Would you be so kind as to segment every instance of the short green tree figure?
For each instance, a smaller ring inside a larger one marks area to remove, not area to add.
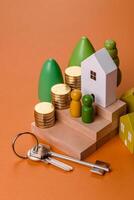
[[[95,52],[95,50],[91,43],[88,39],[87,37],[83,36],[79,41],[76,46],[74,50],[73,51],[72,55],[70,59],[68,67],[69,66],[81,66],[81,62],[85,59],[91,55]]]
[[[116,46],[116,42],[114,40],[110,39],[108,40],[106,40],[104,44],[104,46],[107,50],[115,63],[118,68],[117,75],[117,86],[119,86],[121,82],[122,78],[122,76],[121,71],[119,67],[120,63],[118,55],[118,51]]]
[[[61,70],[59,66],[55,60],[53,59],[48,59],[43,65],[40,75],[38,89],[38,93],[39,99],[40,101],[51,102],[51,87],[56,84],[61,83],[63,83],[63,78]]]
[[[89,123],[93,122],[94,118],[94,113],[93,100],[93,96],[91,95],[84,95],[82,99],[82,104],[83,102],[82,109],[82,121],[85,123]]]

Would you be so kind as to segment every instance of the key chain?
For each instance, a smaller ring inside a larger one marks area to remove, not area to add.
[[[48,145],[40,144],[39,143],[37,137],[32,133],[28,132],[24,132],[17,135],[13,141],[12,146],[14,152],[19,158],[28,159],[35,161],[40,161],[44,163],[48,163],[53,165],[57,167],[66,171],[70,171],[74,169],[70,166],[58,160],[51,158],[54,157],[59,158],[65,160],[71,161],[75,163],[77,163],[83,165],[87,167],[91,167],[91,172],[101,175],[104,175],[106,172],[110,172],[111,170],[110,166],[108,163],[101,161],[97,160],[95,164],[93,163],[83,161],[76,159],[75,158],[60,154],[53,152]],[[23,156],[17,153],[15,147],[16,142],[18,138],[25,134],[29,134],[35,138],[36,140],[36,145],[28,151],[26,156]]]
[[[57,160],[49,157],[46,155],[45,157],[44,152],[47,152],[46,151],[46,149],[49,149],[49,146],[41,144],[39,144],[38,139],[33,133],[29,132],[25,132],[17,134],[12,143],[12,147],[13,151],[17,157],[18,156],[20,158],[25,159],[29,159],[33,161],[41,161],[46,164],[52,164],[52,165],[61,169],[65,171],[71,171],[73,170],[73,166],[72,168],[71,166]],[[35,139],[36,143],[36,144],[32,149],[28,150],[27,155],[25,156],[23,156],[17,152],[15,147],[16,143],[16,142],[18,139],[19,138],[23,135],[27,135],[27,134],[32,136]],[[45,149],[45,151],[43,150]]]
[[[37,138],[33,133],[29,132],[24,132],[22,133],[17,134],[12,143],[12,148],[14,153],[20,158],[24,159],[28,159],[28,155],[24,156],[23,156],[17,152],[15,146],[16,142],[20,136],[21,137],[23,135],[30,135],[35,139],[36,143],[35,147],[38,152],[38,147],[39,143]]]

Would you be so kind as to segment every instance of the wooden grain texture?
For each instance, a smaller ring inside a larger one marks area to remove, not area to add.
[[[96,146],[95,141],[94,141],[72,128],[63,123],[57,122],[55,126],[47,129],[41,129],[36,126],[34,122],[33,122],[31,126],[32,132],[34,133],[40,138],[44,140],[45,139],[48,143],[53,145],[67,154],[71,156],[75,157],[79,159],[85,158],[85,155],[89,155],[96,150]]]
[[[120,100],[115,101],[112,105],[111,105],[105,108],[102,107],[98,105],[96,105],[96,113],[106,119],[110,121],[112,121],[117,118],[118,118],[122,115],[126,113],[126,103]]]
[[[97,140],[98,136],[99,138],[100,136],[101,131],[108,128],[111,124],[111,122],[99,116],[96,116],[94,121],[92,123],[88,124],[83,123],[81,119],[82,118],[72,118],[70,115],[69,110],[65,110],[61,111],[58,110],[56,111],[58,120],[62,122],[60,123],[65,123],[72,128],[75,128],[76,131],[80,131],[81,133],[81,134],[85,135],[90,138],[94,140]]]
[[[96,149],[98,149],[99,148],[109,140],[115,136],[117,133],[118,135],[118,128],[115,129],[108,134],[106,135],[102,138],[96,142]]]
[[[55,126],[50,128],[44,129],[43,129],[36,127],[34,121],[32,124],[31,128],[33,133],[34,133],[42,139],[46,141],[60,150],[71,156],[75,157],[79,159],[83,159],[85,158],[92,153],[110,139],[117,133],[119,122],[118,124],[119,118],[119,116],[125,113],[126,109],[126,104],[125,104],[119,100],[118,101],[114,103],[116,104],[109,106],[111,107],[105,108],[99,107],[99,111],[95,118],[94,122],[89,124],[86,124],[82,122],[81,118],[75,118],[71,117],[69,109],[61,110],[56,110],[56,116],[57,120]],[[112,119],[112,121],[105,119],[104,116],[106,116],[106,118]]]

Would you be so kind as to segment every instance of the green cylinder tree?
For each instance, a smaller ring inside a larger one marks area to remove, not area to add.
[[[75,49],[74,49],[69,62],[68,66],[81,66],[81,62],[85,59],[91,55],[95,52],[95,50],[91,43],[90,42],[87,37],[83,36],[79,41],[76,46]]]
[[[63,83],[63,78],[61,70],[59,66],[55,60],[53,59],[48,59],[43,65],[40,75],[38,89],[38,96],[40,101],[41,101],[51,102],[51,87],[56,84],[61,83]]]
[[[120,63],[118,55],[118,51],[116,46],[116,42],[115,41],[110,39],[111,40],[106,40],[104,44],[104,46],[107,50],[115,63],[118,68],[117,71],[118,69],[117,74],[117,86],[119,86],[121,82],[122,78],[122,76],[121,71],[119,67]]]

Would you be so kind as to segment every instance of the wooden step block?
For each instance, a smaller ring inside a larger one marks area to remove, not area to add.
[[[66,153],[66,154],[74,157],[79,159],[83,159],[92,153],[96,150],[96,141],[91,140],[90,138],[82,134],[81,133],[81,132],[74,130],[76,129],[71,128],[65,124],[60,122],[57,122],[55,126],[47,129],[43,129],[36,127],[35,123],[33,122],[31,126],[31,128],[32,132],[38,136],[40,138],[48,142],[48,143],[53,145],[60,150],[61,150]]]
[[[98,105],[96,105],[96,113],[100,116],[101,116],[106,119],[112,122],[113,120],[118,119],[119,119],[119,117],[125,114],[126,114],[126,107],[127,107],[125,102],[121,101],[122,100],[117,100],[116,102],[109,106],[105,108],[102,107]]]
[[[50,145],[54,145],[55,147],[69,155],[79,159],[83,159],[85,158],[92,153],[101,146],[118,132],[118,129],[119,123],[118,123],[120,115],[122,115],[126,113],[126,105],[123,101],[118,100],[113,104],[105,108],[99,107],[101,106],[96,106],[97,112],[98,115],[95,118],[94,122],[90,124],[86,124],[81,121],[81,118],[73,118],[70,116],[69,109],[65,110],[57,110],[56,113],[57,120],[55,126],[47,129],[41,129],[35,126],[35,123],[32,123],[32,132],[45,141],[47,141]]]
[[[67,110],[58,110],[56,111],[57,119],[58,120],[63,123],[65,123],[69,126],[73,128],[75,128],[76,131],[80,131],[81,133],[82,134],[87,136],[93,140],[97,141],[104,137],[106,135],[113,130],[118,127],[118,121],[116,120],[113,121],[113,124],[111,121],[107,120],[102,117],[97,115],[95,118],[94,122],[90,123],[91,124],[86,124],[81,121],[81,118],[72,118],[70,114],[69,109],[65,109]]]
[[[119,133],[118,128],[117,128],[111,132],[96,142],[96,149],[100,148],[102,145],[103,145],[109,140]]]

